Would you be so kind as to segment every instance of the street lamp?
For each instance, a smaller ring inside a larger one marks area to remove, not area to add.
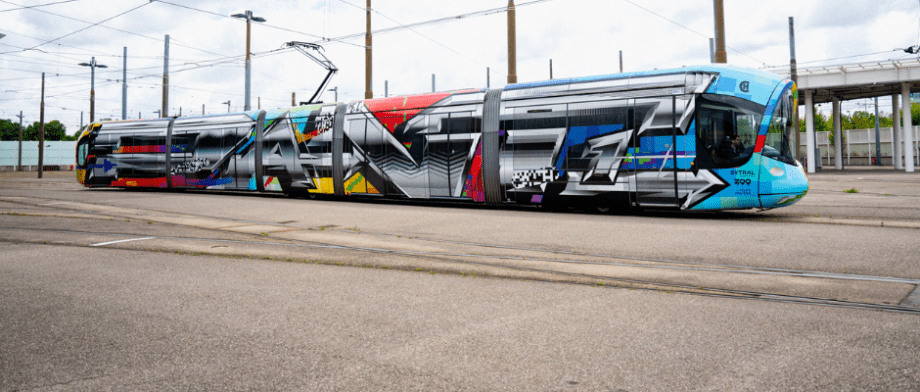
[[[95,68],[107,68],[106,65],[97,64],[93,56],[90,63],[79,63],[80,66],[87,66],[91,68],[91,93],[90,116],[90,123],[94,123],[94,104],[95,100],[94,85],[94,80]]]
[[[220,103],[222,104],[226,104],[228,107],[228,113],[230,113],[230,111],[231,101],[229,100],[225,102]]]
[[[245,73],[245,94],[244,111],[250,111],[251,109],[250,101],[251,85],[251,69],[250,46],[250,41],[251,21],[260,22],[265,22],[266,20],[260,17],[254,17],[250,10],[247,10],[243,13],[239,13],[231,15],[232,17],[245,19],[247,24],[246,37],[246,50]]]

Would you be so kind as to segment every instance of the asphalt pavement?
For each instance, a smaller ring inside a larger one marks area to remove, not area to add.
[[[78,186],[70,173],[46,173],[45,180],[18,173],[0,173],[0,390],[546,390],[550,391],[733,390],[920,390],[918,315],[911,295],[917,296],[920,175],[876,170],[814,173],[808,196],[794,206],[777,210],[690,214],[659,212],[614,215],[420,203],[294,199],[237,193],[92,190]]]

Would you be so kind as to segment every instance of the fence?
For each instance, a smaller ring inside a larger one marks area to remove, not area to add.
[[[875,128],[867,129],[847,130],[843,131],[844,137],[842,154],[844,165],[865,166],[872,165],[873,158],[878,159],[876,155],[876,147]],[[881,165],[893,166],[893,141],[894,137],[893,128],[880,128]],[[827,132],[816,132],[816,143],[820,150],[820,156],[824,165],[834,165],[834,145],[830,143]],[[918,150],[920,132],[920,127],[914,127],[913,146],[915,165],[920,166],[920,157]],[[800,156],[805,156],[806,148],[806,136],[802,132],[801,137]],[[906,146],[904,142],[904,132],[903,128],[899,139],[903,150]]]
[[[75,151],[76,141],[46,141],[44,151],[43,164],[48,171],[50,165],[52,170],[59,169],[68,170],[72,170],[75,163]],[[19,141],[0,141],[0,170],[15,170],[18,163]],[[38,162],[38,141],[22,141],[22,162],[23,170],[37,170]]]

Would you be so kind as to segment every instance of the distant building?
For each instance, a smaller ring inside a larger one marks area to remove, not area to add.
[[[911,102],[920,102],[920,93],[913,93],[909,96],[911,96]]]

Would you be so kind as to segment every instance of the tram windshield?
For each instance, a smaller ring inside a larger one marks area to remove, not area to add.
[[[793,156],[790,142],[794,126],[793,123],[793,92],[790,88],[783,95],[778,102],[771,119],[766,138],[765,144],[762,152],[763,156],[770,158],[792,165],[796,164]]]
[[[86,166],[87,162],[87,158],[89,149],[89,142],[90,138],[89,134],[78,141],[77,152],[77,162],[76,162],[78,166]]]
[[[748,161],[752,155],[757,136],[758,129],[762,120],[765,107],[743,99],[728,96],[707,94],[702,97],[699,113],[699,137],[707,153],[716,167],[739,167]]]

